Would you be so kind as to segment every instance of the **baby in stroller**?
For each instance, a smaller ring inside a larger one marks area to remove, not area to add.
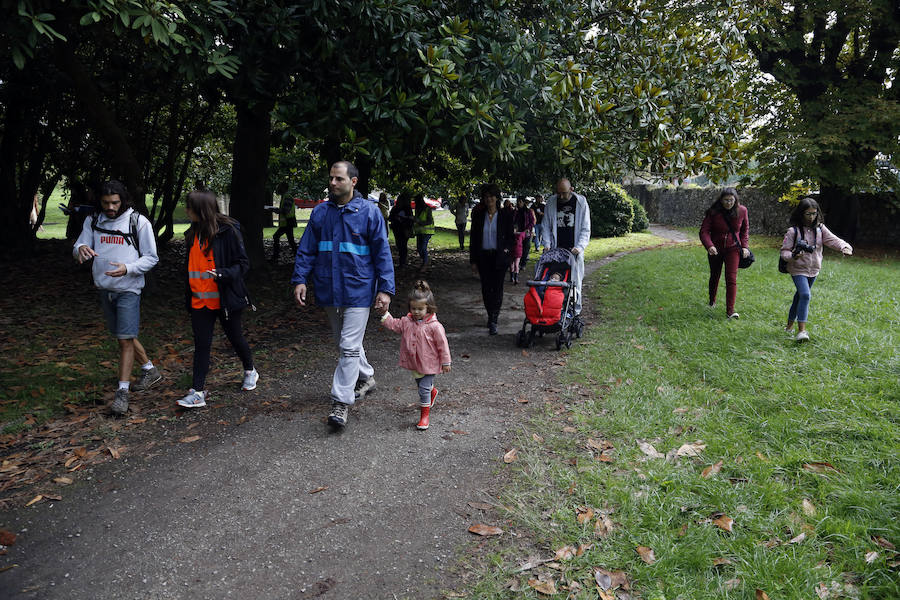
[[[558,350],[564,345],[570,348],[573,337],[580,337],[580,331],[577,331],[574,311],[576,290],[570,283],[574,257],[569,251],[561,248],[555,248],[543,253],[535,269],[535,279],[528,281],[529,289],[524,299],[525,317],[522,328],[516,335],[516,344],[521,347],[533,346],[535,337],[558,331],[556,346]]]

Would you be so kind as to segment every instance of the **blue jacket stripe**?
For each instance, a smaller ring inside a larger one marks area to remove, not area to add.
[[[332,241],[318,241],[318,250],[321,252],[329,252],[333,250]]]
[[[368,245],[362,245],[354,244],[347,242],[339,242],[339,251],[358,255],[367,256],[370,254],[370,249]]]

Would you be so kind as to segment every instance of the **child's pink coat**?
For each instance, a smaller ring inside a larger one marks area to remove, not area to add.
[[[416,321],[410,314],[398,319],[386,313],[382,320],[383,326],[401,334],[400,356],[398,365],[404,368],[418,372],[424,375],[432,375],[440,373],[442,365],[451,365],[451,358],[447,338],[443,327],[434,314],[429,314],[421,321]]]

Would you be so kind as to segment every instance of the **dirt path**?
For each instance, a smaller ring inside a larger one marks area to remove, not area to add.
[[[473,523],[503,524],[489,506],[504,481],[502,457],[530,408],[556,395],[553,371],[565,363],[549,338],[526,353],[515,347],[513,335],[521,325],[523,286],[507,286],[499,336],[487,336],[478,285],[463,254],[443,253],[428,277],[437,293],[440,319],[447,329],[454,363],[452,373],[436,378],[440,391],[428,432],[416,431],[416,391],[409,373],[395,366],[399,339],[370,322],[365,349],[376,370],[378,389],[351,411],[349,426],[340,434],[331,434],[324,422],[334,350],[326,351],[327,330],[322,323],[288,334],[297,336],[296,369],[265,373],[253,399],[189,414],[160,426],[149,449],[96,467],[66,489],[65,500],[1,512],[2,526],[20,536],[0,562],[0,589],[4,598],[78,599],[159,598],[434,598],[460,584],[465,575],[457,559],[480,542],[466,530]],[[407,290],[415,272],[398,273],[398,290]],[[197,434],[198,441],[178,443]]]

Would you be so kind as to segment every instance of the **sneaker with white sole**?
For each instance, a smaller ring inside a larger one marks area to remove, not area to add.
[[[186,396],[176,402],[177,404],[185,408],[200,408],[206,406],[206,400],[209,396],[208,391],[197,391],[191,388]]]
[[[810,337],[807,331],[803,330],[805,331],[799,331],[796,336],[796,341],[801,343],[804,342],[809,341]]]
[[[150,369],[142,369],[141,376],[137,382],[131,385],[131,389],[135,391],[143,391],[149,388],[163,379],[163,377],[157,367],[154,366]]]
[[[357,380],[354,390],[355,401],[360,401],[363,397],[376,388],[376,382],[373,376],[363,380]]]
[[[245,371],[242,386],[242,390],[249,391],[253,390],[257,387],[257,383],[259,379],[259,374],[255,368],[249,371]]]
[[[349,411],[349,405],[341,402],[333,401],[332,404],[332,409],[328,419],[328,424],[335,428],[341,428],[345,426],[347,422]]]
[[[739,313],[735,312],[730,313],[732,314],[727,315],[727,317],[729,320],[734,319],[736,320],[740,318],[740,317]]]
[[[118,416],[122,416],[127,412],[129,404],[129,390],[124,388],[120,388],[116,391],[114,401],[110,404],[109,409],[112,414]]]

